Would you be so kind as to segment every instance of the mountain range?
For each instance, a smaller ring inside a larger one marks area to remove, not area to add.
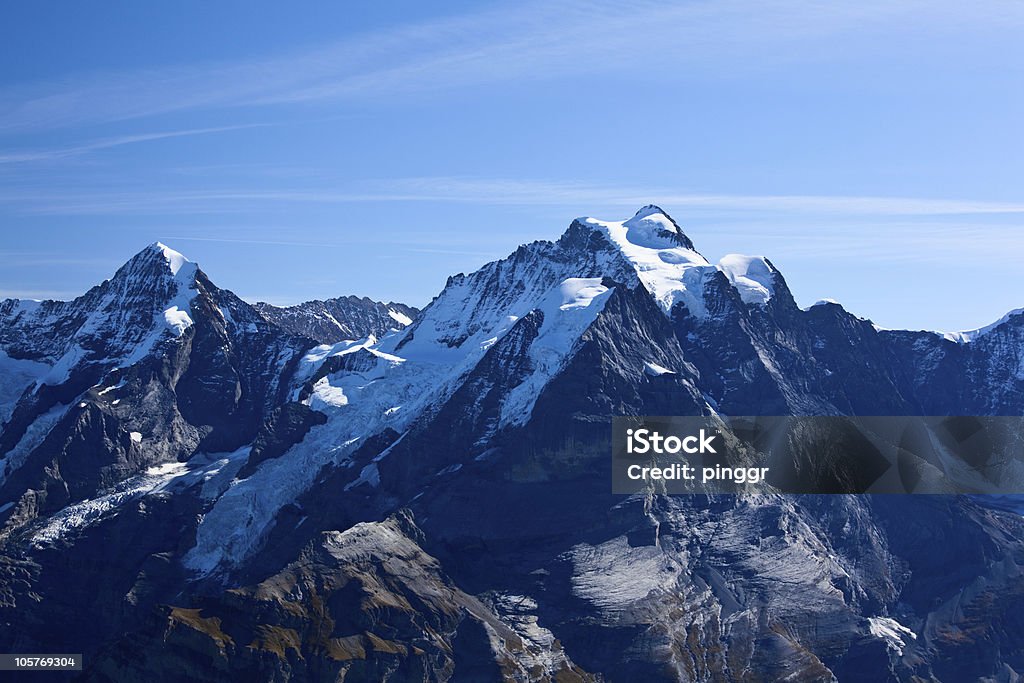
[[[197,265],[160,243],[145,248],[107,280],[71,302],[5,300],[0,308],[0,652],[84,652],[86,681],[491,681],[1018,681],[1024,669],[1024,520],[1012,499],[958,496],[611,494],[610,419],[618,415],[1024,415],[1024,312],[1018,310],[981,330],[951,334],[881,329],[831,301],[800,309],[779,270],[767,258],[729,255],[712,265],[666,212],[649,205],[624,222],[577,218],[557,240],[532,242],[472,273],[454,275],[424,310],[348,296],[286,308],[247,303],[215,285]]]
[[[419,312],[416,308],[393,302],[385,303],[373,301],[367,297],[346,296],[331,299],[309,301],[293,306],[281,307],[262,302],[255,303],[254,307],[263,317],[289,332],[313,339],[323,344],[333,344],[341,341],[361,339],[369,335],[379,338],[410,325]]]

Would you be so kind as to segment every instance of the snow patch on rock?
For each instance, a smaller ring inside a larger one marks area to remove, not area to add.
[[[32,537],[32,544],[38,547],[48,545],[64,537],[70,532],[89,526],[115,511],[126,503],[146,495],[161,491],[171,482],[186,472],[186,463],[173,462],[149,468],[145,473],[128,479],[118,484],[103,495],[67,506],[52,516],[47,521]]]
[[[660,376],[668,374],[675,374],[674,371],[668,369],[662,366],[646,360],[645,365],[645,373],[651,376]]]
[[[62,419],[68,410],[68,405],[58,404],[44,414],[35,419],[28,427],[20,440],[6,455],[0,462],[0,485],[2,485],[7,476],[20,468],[32,451],[38,447],[57,423]]]
[[[612,290],[601,283],[601,278],[569,278],[553,289],[537,308],[543,313],[543,321],[537,337],[530,346],[529,355],[532,371],[526,379],[509,392],[502,406],[500,424],[521,424],[527,421],[541,390],[562,367],[571,354],[584,331],[591,325],[603,308]]]
[[[0,349],[0,424],[9,419],[17,402],[25,390],[50,370],[50,366],[44,363],[30,360],[12,358],[4,351]]]
[[[997,328],[1001,326],[1012,318],[1017,316],[1024,315],[1024,308],[1019,308],[1009,312],[998,320],[984,327],[973,330],[950,333],[941,333],[948,339],[962,343],[967,343],[978,339],[990,333]]]
[[[749,256],[737,254],[730,254],[723,257],[718,264],[718,269],[726,275],[732,285],[738,292],[743,302],[749,305],[765,305],[774,295],[774,279],[775,271],[765,258],[760,256]]]
[[[868,621],[870,634],[885,641],[889,649],[895,652],[898,656],[902,656],[908,641],[917,639],[917,634],[890,617],[870,617]]]
[[[347,405],[348,401],[343,388],[339,386],[332,386],[328,377],[323,377],[314,384],[312,393],[309,404],[312,409],[319,409],[325,406],[333,406],[338,407]]]
[[[412,324],[412,319],[406,315],[398,311],[392,309],[388,309],[387,314],[394,320],[403,326],[407,326]]]
[[[187,328],[193,325],[193,321],[187,312],[174,305],[164,311],[164,319],[168,328],[172,330],[176,337],[181,337]]]

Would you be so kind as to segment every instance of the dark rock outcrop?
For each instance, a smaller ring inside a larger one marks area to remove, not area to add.
[[[365,297],[347,296],[323,300],[314,300],[291,306],[281,307],[262,302],[253,305],[263,317],[291,333],[313,339],[322,344],[332,344],[346,340],[359,340],[371,335],[379,339],[390,332],[405,328],[419,313],[418,309],[400,303],[375,301]]]

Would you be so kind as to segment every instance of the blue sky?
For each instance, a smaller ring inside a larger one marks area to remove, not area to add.
[[[824,3],[755,0],[663,3],[614,2],[303,3],[203,2],[11,3],[2,10],[0,72],[0,296],[70,298],[101,280],[144,245],[159,239],[198,261],[214,281],[246,298],[288,303],[351,293],[424,305],[453,272],[470,271],[532,239],[556,238],[576,215],[621,219],[650,201],[664,206],[712,261],[729,252],[764,254],[783,270],[800,304],[830,297],[883,326],[953,330],[979,327],[1024,304],[1024,87],[1024,5],[1017,3],[876,2]]]

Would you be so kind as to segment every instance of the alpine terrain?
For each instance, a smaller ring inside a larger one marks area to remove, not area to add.
[[[84,681],[878,681],[1019,681],[1024,673],[1024,519],[1012,499],[955,496],[611,495],[610,419],[612,415],[1024,415],[1024,313],[1017,311],[985,329],[954,334],[884,330],[830,302],[800,309],[777,268],[765,257],[731,255],[711,264],[665,211],[649,205],[624,222],[577,218],[557,240],[530,243],[470,274],[456,274],[424,310],[345,297],[285,308],[247,303],[215,285],[197,265],[160,243],[146,247],[107,280],[73,301],[3,301],[0,316],[0,653],[84,653]]]
[[[322,301],[309,301],[294,306],[280,307],[261,302],[255,304],[257,312],[287,331],[311,338],[321,343],[331,344],[346,340],[355,340],[371,334],[379,338],[410,325],[419,311],[412,307],[393,302],[387,303],[377,302],[365,297],[346,296]]]

